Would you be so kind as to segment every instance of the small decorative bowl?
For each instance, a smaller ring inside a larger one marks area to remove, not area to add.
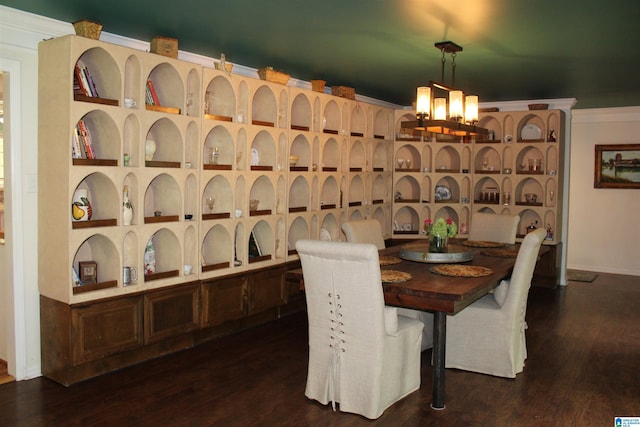
[[[289,156],[289,165],[291,166],[295,166],[297,163],[299,159],[299,156],[291,155],[293,156]]]

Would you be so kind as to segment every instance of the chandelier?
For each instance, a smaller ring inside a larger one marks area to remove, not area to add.
[[[464,96],[463,92],[455,88],[455,58],[457,53],[464,49],[452,41],[436,42],[435,47],[442,51],[441,82],[430,81],[429,86],[417,87],[416,112],[416,121],[405,121],[400,124],[402,128],[441,134],[460,136],[479,135],[487,135],[489,130],[478,126],[478,97],[474,95]],[[452,85],[448,86],[444,84],[445,67],[447,54],[451,55]],[[446,96],[437,96],[442,93]]]

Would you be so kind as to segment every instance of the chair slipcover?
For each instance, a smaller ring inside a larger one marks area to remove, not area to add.
[[[374,219],[368,219],[364,220],[354,220],[343,223],[342,228],[346,236],[348,242],[355,243],[370,243],[376,245],[379,250],[385,249],[385,243],[380,223]],[[416,310],[400,308],[398,313],[402,315],[420,320],[424,325],[421,349],[425,350],[433,347],[433,313]]]
[[[522,372],[527,355],[525,333],[526,326],[525,318],[528,293],[540,246],[547,233],[544,229],[540,229],[527,234],[519,250],[511,278],[502,282],[496,292],[484,296],[454,316],[448,316],[447,320],[445,366],[449,368],[455,368],[503,377],[514,378],[518,372]],[[505,296],[502,306],[496,300],[495,294]]]
[[[397,310],[392,307],[385,307],[377,248],[371,244],[359,244],[310,240],[297,240],[296,247],[303,268],[309,327],[309,363],[305,395],[323,404],[339,402],[339,410],[359,414],[371,419],[378,418],[387,407],[420,387],[420,345],[423,326],[421,322],[397,314]]]
[[[348,242],[361,243],[372,243],[380,250],[385,248],[385,243],[381,226],[377,220],[373,219],[367,219],[363,220],[356,220],[343,223],[342,228],[346,236]]]
[[[517,227],[520,219],[518,215],[507,215],[479,212],[477,212],[472,215],[468,239],[474,241],[489,241],[506,243],[511,244],[515,243],[517,231]]]

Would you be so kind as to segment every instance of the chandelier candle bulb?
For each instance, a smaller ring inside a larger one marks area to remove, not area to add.
[[[434,103],[434,119],[437,120],[446,120],[447,112],[446,98],[435,98]]]
[[[451,120],[459,122],[463,121],[463,91],[453,90],[449,92],[449,115]]]
[[[431,87],[417,87],[417,100],[416,107],[418,120],[422,120],[430,118]]]
[[[470,95],[471,96],[466,96],[465,101],[465,116],[466,122],[470,124],[474,124],[478,122],[478,96]]]

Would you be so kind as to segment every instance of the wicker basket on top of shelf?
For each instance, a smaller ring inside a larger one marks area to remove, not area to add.
[[[81,20],[73,23],[74,30],[77,35],[85,37],[92,39],[99,40],[103,26],[102,24],[87,20]]]
[[[341,97],[353,100],[355,100],[355,89],[351,87],[341,86],[332,86],[331,89],[332,95]]]
[[[285,85],[288,83],[290,77],[288,74],[275,70],[271,67],[266,67],[258,70],[258,74],[261,79],[264,80]]]

